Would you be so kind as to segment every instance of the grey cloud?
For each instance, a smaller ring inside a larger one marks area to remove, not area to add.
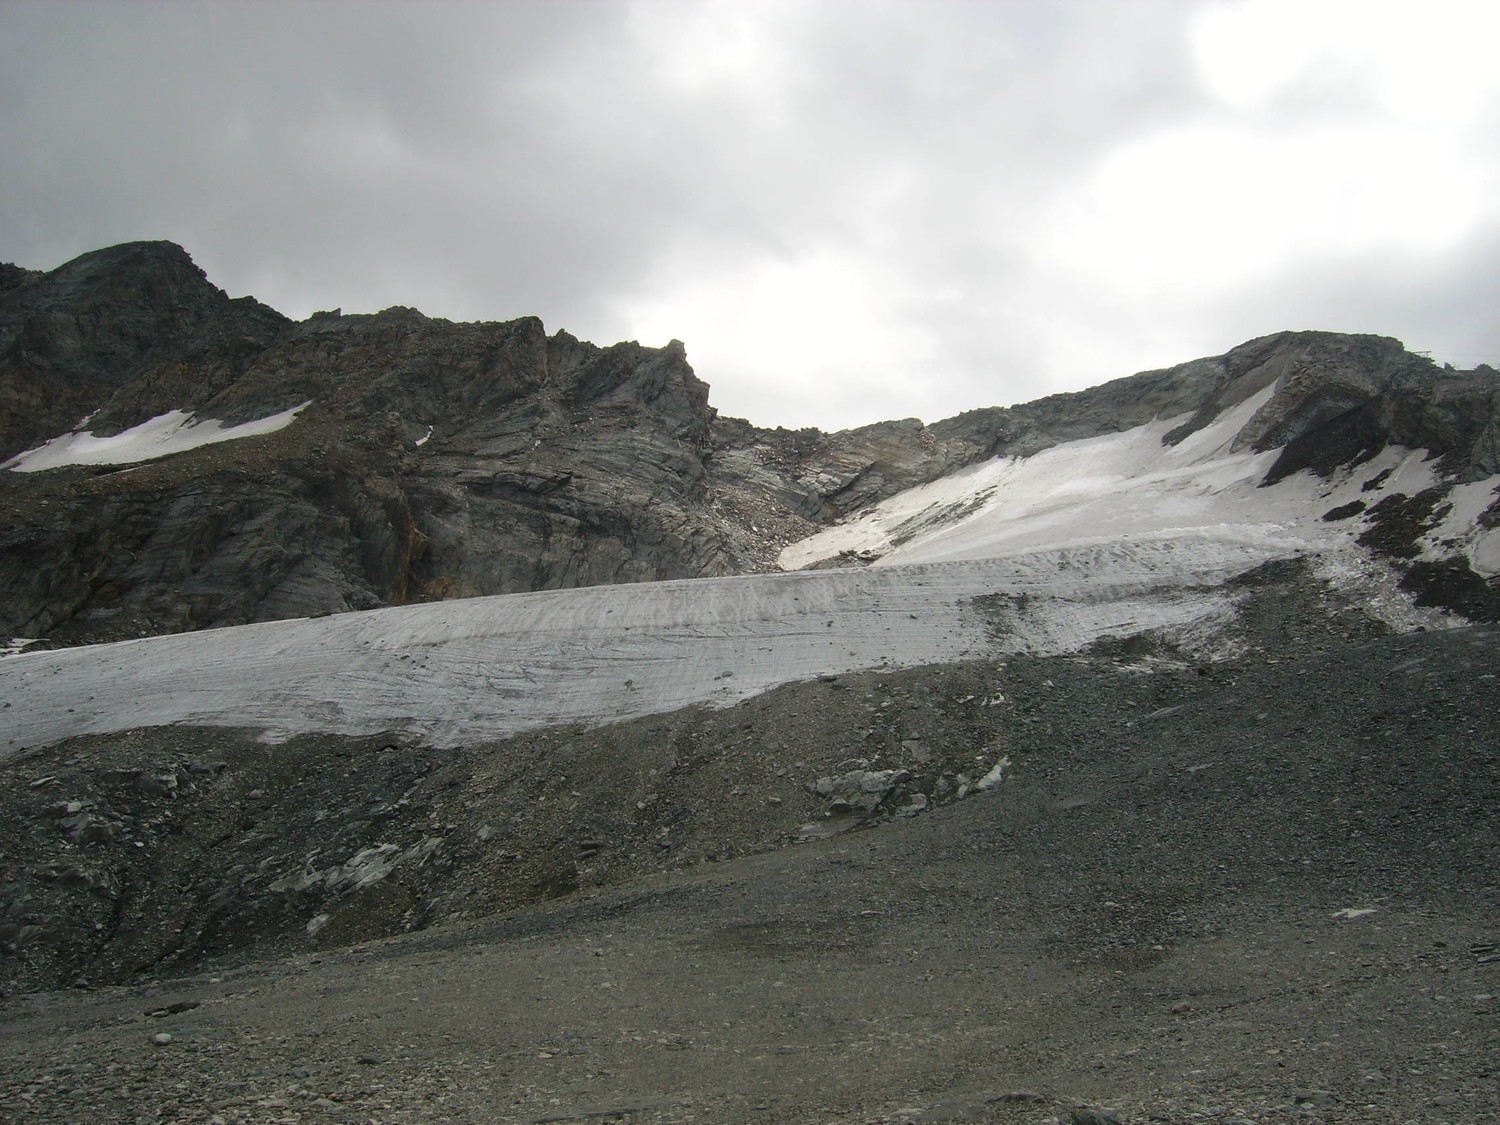
[[[425,290],[458,307],[433,310],[458,315],[510,315],[538,304],[571,304],[591,284],[608,286],[672,214],[661,186],[586,141],[574,141],[571,123],[528,99],[527,88],[558,56],[609,33],[609,6],[551,3],[523,5],[95,5],[39,5],[8,12],[13,80],[26,94],[5,111],[6,147],[16,173],[4,249],[32,265],[48,265],[92,246],[134,237],[168,237],[183,242],[219,280],[234,289],[239,278],[284,289],[294,303],[422,302]]]
[[[1210,111],[1186,43],[1194,1],[820,0],[765,6],[667,0],[511,0],[505,3],[96,3],[0,1],[0,259],[46,268],[94,247],[141,237],[182,242],[217,283],[297,315],[332,306],[364,311],[399,302],[458,319],[499,319],[528,314],[605,343],[637,332],[628,312],[646,292],[689,292],[765,262],[795,263],[811,249],[844,256],[869,278],[877,310],[923,346],[883,367],[805,365],[775,342],[776,324],[754,325],[768,343],[758,356],[724,356],[683,328],[690,356],[721,355],[698,369],[721,395],[760,422],[840,424],[1023,400],[1086,377],[1065,351],[1101,357],[1085,373],[1091,381],[1126,373],[1155,347],[1220,350],[1249,335],[1339,318],[1370,330],[1443,336],[1483,351],[1496,277],[1478,251],[1430,264],[1423,284],[1405,262],[1297,264],[1275,285],[1245,291],[1226,262],[1223,294],[1154,309],[1138,292],[1048,289],[1033,237],[1052,203],[1120,144],[1198,119]],[[672,34],[718,11],[753,22],[769,53],[753,65],[706,71],[697,87],[673,79]]]

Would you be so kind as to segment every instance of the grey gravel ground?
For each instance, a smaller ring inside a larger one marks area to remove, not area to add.
[[[427,823],[450,824],[447,866],[401,870],[335,909],[344,935],[305,935],[305,902],[240,945],[210,934],[141,972],[101,954],[91,989],[13,993],[0,1008],[0,1117],[19,1122],[785,1122],[1057,1122],[1090,1105],[1126,1121],[1477,1123],[1496,1119],[1500,917],[1500,693],[1493,627],[1387,637],[1317,625],[1270,598],[1260,628],[1289,638],[1229,666],[1187,668],[1145,648],[1069,658],[1013,660],[799,685],[723,713],[695,713],[551,742],[584,765],[521,803],[495,749],[421,770],[408,801]],[[914,816],[788,848],[802,823],[830,823],[805,783],[853,757],[838,732],[873,766],[915,765],[920,786],[1007,754],[1013,764],[997,789]],[[458,843],[509,809],[514,861]],[[14,765],[16,786],[41,768],[116,751],[70,747]],[[615,775],[599,771],[652,745],[663,761]],[[270,765],[233,758],[216,776],[260,778]],[[616,788],[621,809],[661,794],[610,836]],[[128,829],[161,850],[142,800]],[[541,816],[548,799],[569,810],[557,820]]]

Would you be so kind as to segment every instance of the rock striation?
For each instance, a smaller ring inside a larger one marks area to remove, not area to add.
[[[1490,369],[1451,373],[1386,338],[1307,332],[1265,336],[1220,355],[1017,406],[978,409],[930,425],[908,418],[836,433],[762,428],[716,414],[679,341],[655,350],[632,342],[600,347],[545,328],[536,318],[459,325],[398,306],[370,316],[323,312],[297,323],[250,298],[230,299],[173,243],[144,241],[93,252],[48,272],[0,267],[0,459],[12,459],[64,434],[121,435],[177,412],[230,426],[300,411],[286,428],[148,459],[0,473],[0,636],[74,644],[465,596],[773,570],[782,547],[895,494],[993,456],[1024,457],[1060,443],[1128,429],[1158,417],[1183,417],[1168,441],[1180,441],[1226,409],[1275,384],[1274,396],[1236,440],[1247,448],[1282,451],[1267,480],[1305,469],[1325,474],[1395,443],[1431,451],[1453,482],[1477,482],[1500,471],[1500,381]],[[1441,579],[1482,615],[1493,600],[1493,583],[1472,574],[1445,573]]]

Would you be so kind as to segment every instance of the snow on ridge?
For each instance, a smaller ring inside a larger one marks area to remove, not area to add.
[[[1184,418],[1159,419],[1127,431],[1060,444],[1026,458],[996,458],[891,497],[863,515],[786,547],[779,560],[783,569],[796,570],[847,552],[873,558],[876,566],[998,557],[1055,547],[1157,536],[1221,535],[1226,527],[1264,540],[1269,551],[1318,551],[1332,545],[1347,548],[1366,526],[1362,517],[1328,523],[1323,515],[1356,499],[1368,508],[1392,493],[1414,494],[1438,481],[1435,469],[1423,451],[1390,446],[1371,461],[1324,479],[1304,470],[1265,488],[1261,483],[1280,451],[1235,450],[1236,437],[1274,394],[1274,383],[1174,446],[1161,442]],[[1476,567],[1500,568],[1500,538],[1473,528],[1473,518],[1499,479],[1465,488],[1454,514],[1427,546],[1432,553],[1453,552],[1438,539],[1465,538],[1465,552]]]
[[[1234,437],[1274,395],[1274,383],[1174,446],[1163,445],[1162,439],[1187,419],[1188,415],[1156,420],[1122,432],[1062,443],[1028,457],[997,457],[893,496],[863,515],[786,547],[779,560],[783,569],[796,570],[847,551],[877,553],[886,564],[984,555],[1040,547],[1100,534],[1100,514],[1112,513],[1105,523],[1124,534],[1147,533],[1187,523],[1223,523],[1222,519],[1202,520],[1182,501],[1214,494],[1252,477],[1258,481],[1276,454],[1232,453]]]
[[[1105,543],[992,560],[608,586],[458,600],[17,655],[0,662],[0,757],[76,735],[178,723],[257,729],[278,740],[304,731],[359,735],[391,731],[447,746],[563,723],[602,723],[695,705],[728,706],[775,686],[830,673],[905,667],[1017,652],[1077,652],[1097,637],[1158,629],[1186,638],[1208,634],[1232,612],[1232,595],[1220,585],[1229,577],[1288,550],[1227,528],[1224,535]]]
[[[74,431],[49,440],[40,446],[12,457],[0,466],[17,472],[32,472],[69,465],[130,464],[151,460],[206,445],[274,432],[286,427],[310,404],[309,401],[274,415],[229,427],[214,419],[196,420],[194,415],[178,410],[172,410],[115,435],[98,437],[91,433]]]
[[[1489,578],[1500,575],[1500,528],[1484,527],[1479,519],[1500,494],[1500,474],[1483,480],[1453,487],[1445,499],[1450,506],[1448,513],[1418,544],[1423,559],[1434,561],[1452,557],[1456,550],[1466,556],[1471,567],[1477,574]]]

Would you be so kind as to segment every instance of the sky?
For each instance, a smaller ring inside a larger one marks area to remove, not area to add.
[[[1500,360],[1500,5],[1490,0],[426,0],[238,0],[0,0],[0,260],[47,270],[91,249],[143,238],[181,243],[217,286],[301,318],[323,308],[366,313],[399,303],[457,321],[532,316],[596,343],[681,341],[719,411],[764,425],[841,427],[1018,402],[1204,356],[1284,328],[1382,333],[1461,368]]]

